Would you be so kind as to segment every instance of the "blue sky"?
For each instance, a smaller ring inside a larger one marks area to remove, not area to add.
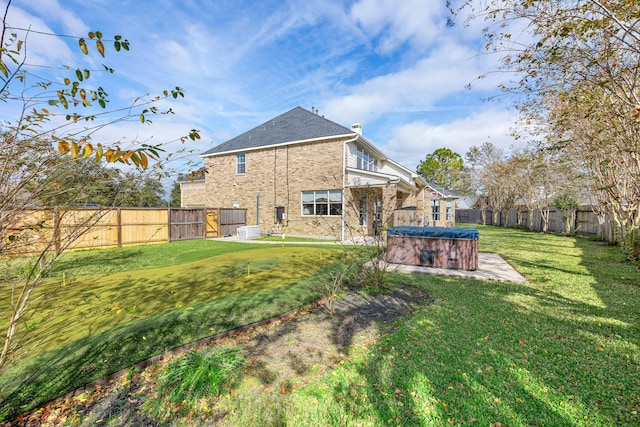
[[[513,142],[508,135],[514,114],[502,101],[482,102],[497,91],[500,75],[494,74],[477,81],[478,76],[494,69],[498,58],[482,53],[481,25],[446,27],[447,12],[444,0],[373,0],[345,1],[319,0],[214,0],[210,1],[132,0],[14,0],[8,18],[10,25],[59,34],[82,35],[99,29],[107,39],[118,33],[131,41],[130,53],[114,54],[108,49],[106,60],[90,57],[97,69],[102,61],[115,69],[116,74],[98,76],[96,82],[108,89],[113,106],[129,104],[135,97],[179,86],[185,89],[185,98],[171,104],[176,115],[155,119],[152,127],[133,122],[111,126],[96,137],[105,141],[142,140],[158,143],[173,140],[193,128],[200,129],[202,140],[188,144],[188,159],[197,160],[200,153],[297,106],[318,109],[321,115],[349,128],[352,123],[362,123],[363,135],[396,161],[413,170],[421,159],[439,147],[447,147],[463,155],[470,147],[488,141],[507,149]],[[86,67],[87,58],[80,54],[74,39],[59,39],[31,34],[28,41],[29,63]],[[188,168],[178,161],[172,165],[178,169]],[[1,114],[10,114],[3,105]],[[464,87],[473,82],[471,90]]]

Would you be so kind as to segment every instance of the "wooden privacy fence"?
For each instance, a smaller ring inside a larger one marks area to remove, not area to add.
[[[20,235],[20,245],[14,244],[9,252],[15,254],[38,253],[50,242],[58,253],[64,243],[73,240],[67,249],[82,249],[106,247],[119,247],[131,245],[158,243],[222,236],[221,231],[233,230],[233,235],[246,217],[246,209],[209,209],[198,208],[53,208],[25,210],[21,223],[16,228],[16,235]],[[215,222],[210,219],[209,214],[212,210],[217,213]]]
[[[577,208],[574,226],[576,234],[587,236],[606,236],[610,231],[610,225],[608,220],[603,224],[599,224],[597,215],[593,211],[591,205],[582,205]],[[494,217],[493,211],[489,209],[485,210],[486,214],[486,225],[508,226],[513,228],[517,227],[517,211],[513,207],[505,218],[499,211]],[[455,213],[457,223],[471,223],[482,224],[482,217],[480,209],[457,209]],[[552,206],[549,213],[549,226],[548,231],[555,233],[565,233],[565,225],[562,219],[561,212]],[[542,231],[543,221],[539,211],[534,211],[532,229],[538,231]],[[527,209],[521,210],[522,221],[519,227],[529,229],[529,214]]]

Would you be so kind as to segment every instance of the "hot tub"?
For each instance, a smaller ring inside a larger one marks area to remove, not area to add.
[[[391,263],[466,270],[478,270],[478,247],[479,231],[474,228],[424,227],[409,226],[400,226],[387,229],[387,261]]]

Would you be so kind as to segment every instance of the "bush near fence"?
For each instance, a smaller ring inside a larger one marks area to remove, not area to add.
[[[606,221],[603,225],[599,225],[597,216],[593,211],[591,205],[582,205],[578,207],[576,214],[576,220],[574,225],[576,234],[586,236],[607,236],[610,232],[610,221]],[[517,228],[517,210],[512,208],[506,218],[499,212],[497,214],[497,221],[494,222],[494,215],[491,209],[486,209],[486,225],[506,226],[513,228]],[[480,209],[456,209],[455,214],[457,224],[458,223],[482,224],[482,217]],[[565,233],[566,231],[564,222],[560,211],[554,207],[551,207],[549,215],[549,226],[547,231],[553,233]],[[521,209],[522,221],[519,228],[531,229],[535,231],[542,231],[543,222],[539,211],[534,211],[533,220],[533,227],[529,228],[529,213],[527,209]]]

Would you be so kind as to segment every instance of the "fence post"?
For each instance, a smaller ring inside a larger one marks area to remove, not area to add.
[[[59,210],[57,206],[56,205],[53,209],[54,223],[54,231],[53,229],[54,236],[53,234],[56,255],[60,255],[60,221]]]
[[[168,207],[167,210],[167,214],[168,238],[168,242],[172,242],[172,226],[171,207]]]
[[[207,219],[208,221],[207,212],[207,208],[205,207],[203,207],[201,211],[202,216],[203,234],[203,239],[206,239],[207,237],[207,230],[208,226]]]
[[[117,219],[117,243],[118,247],[122,247],[122,224],[121,209],[119,206],[117,209],[116,221]]]

